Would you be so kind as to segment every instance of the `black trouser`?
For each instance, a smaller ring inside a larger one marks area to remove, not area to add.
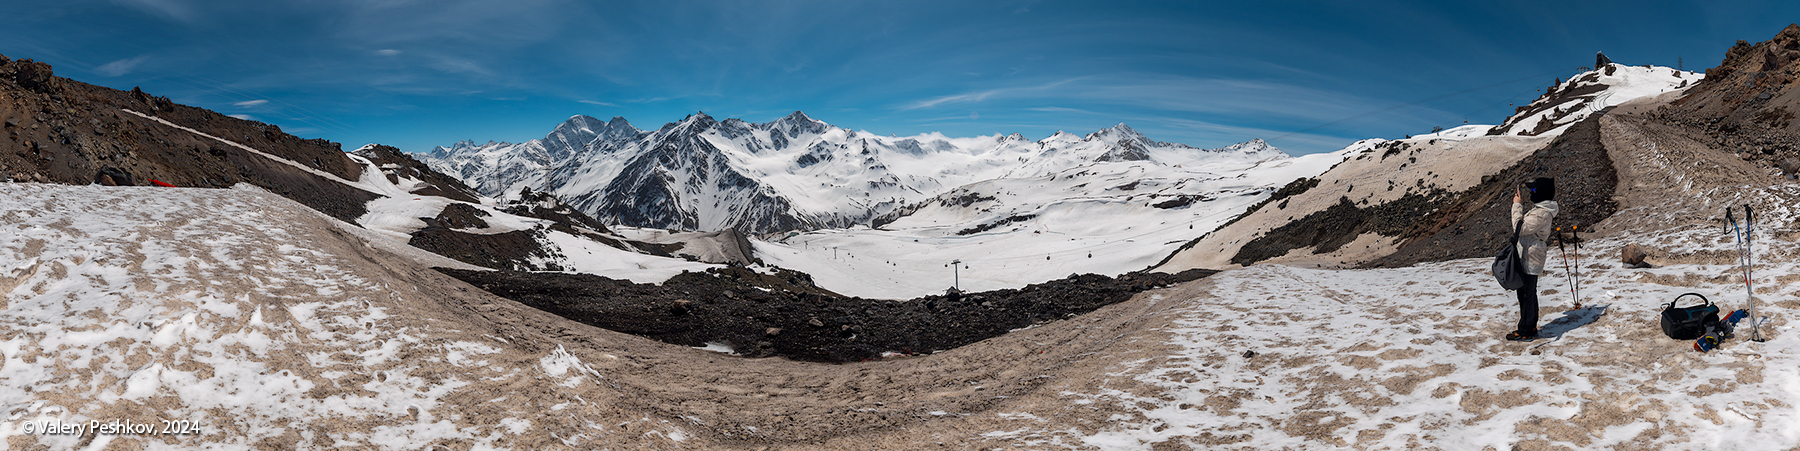
[[[1535,336],[1538,330],[1537,324],[1538,316],[1538,295],[1537,284],[1539,276],[1527,274],[1523,274],[1524,285],[1517,290],[1520,309],[1520,320],[1516,331],[1522,335]]]

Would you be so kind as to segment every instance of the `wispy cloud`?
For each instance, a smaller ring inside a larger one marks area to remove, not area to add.
[[[1165,74],[1115,73],[1033,84],[993,88],[917,101],[900,107],[900,111],[947,107],[960,104],[999,103],[984,109],[1013,106],[1025,111],[1094,114],[1094,111],[1058,106],[1025,106],[1063,103],[1088,106],[1104,112],[1121,106],[1129,111],[1152,112],[1169,116],[1211,117],[1230,118],[1229,123],[1280,123],[1300,128],[1323,124],[1342,124],[1346,118],[1386,123],[1423,122],[1423,118],[1449,114],[1423,105],[1389,112],[1379,110],[1396,102],[1368,98],[1348,93],[1322,90],[1292,83],[1250,79],[1204,78]]]
[[[234,106],[241,107],[252,107],[266,104],[270,101],[263,99],[258,99],[256,100],[252,100],[233,103]]]
[[[991,89],[983,91],[945,96],[914,102],[900,108],[901,111],[929,108],[947,104],[968,103],[982,102],[990,98],[1013,98],[1031,96],[1044,96],[1048,91],[1058,87],[1081,80],[1077,78],[1044,83],[1039,85]]]
[[[604,106],[615,107],[619,106],[617,104],[606,102],[587,100],[578,100],[579,103],[595,105]]]
[[[1038,107],[1024,108],[1028,111],[1049,112],[1060,112],[1077,113],[1094,114],[1094,112],[1082,109],[1050,106],[1048,107]]]
[[[182,22],[192,23],[195,19],[195,9],[185,1],[179,0],[112,0],[117,3],[153,14],[162,16]]]
[[[971,114],[958,116],[933,117],[929,118],[921,118],[907,119],[908,122],[921,123],[942,123],[947,122],[964,123],[973,121],[979,116],[973,112]]]
[[[118,60],[107,63],[95,68],[95,72],[101,75],[109,77],[118,77],[132,72],[138,65],[147,60],[148,56],[139,56],[137,57]]]
[[[962,94],[938,97],[917,102],[900,109],[903,110],[909,110],[933,107],[942,104],[949,103],[980,102],[996,94],[1003,92],[1005,90],[990,90],[985,92]]]
[[[1247,141],[1253,138],[1261,138],[1290,154],[1307,154],[1334,151],[1357,139],[1316,133],[1295,133],[1291,131],[1251,126],[1239,126],[1201,120],[1163,116],[1135,116],[1125,119],[1145,133],[1156,135],[1167,133],[1180,136],[1176,139],[1188,140],[1191,144],[1208,142],[1219,143],[1234,143]]]
[[[395,56],[399,55],[404,52],[394,49],[381,49],[374,52],[374,53],[381,56]]]
[[[468,74],[487,76],[493,75],[493,72],[474,60],[448,56],[438,56],[431,61],[428,65],[434,68],[447,73]]]
[[[232,114],[228,116],[231,117],[244,120],[256,120],[256,117],[246,114]]]

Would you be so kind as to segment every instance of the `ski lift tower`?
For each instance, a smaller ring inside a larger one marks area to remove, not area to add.
[[[960,280],[959,271],[961,263],[960,259],[957,259],[950,263],[953,269],[953,288],[960,292]]]

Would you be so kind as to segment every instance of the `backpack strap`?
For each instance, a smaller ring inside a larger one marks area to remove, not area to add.
[[[1529,214],[1537,209],[1537,206],[1534,202],[1521,216],[1520,220],[1515,225],[1515,232],[1511,241],[1516,245],[1518,243],[1518,239],[1521,233],[1523,220],[1526,220]]]

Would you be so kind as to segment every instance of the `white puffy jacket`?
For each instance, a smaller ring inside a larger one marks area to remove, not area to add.
[[[1511,210],[1512,225],[1518,224],[1522,217],[1523,223],[1520,228],[1518,245],[1520,254],[1524,260],[1526,273],[1536,276],[1542,276],[1548,248],[1548,240],[1552,231],[1552,221],[1559,211],[1559,204],[1553,200],[1535,203],[1530,202],[1514,203]]]

